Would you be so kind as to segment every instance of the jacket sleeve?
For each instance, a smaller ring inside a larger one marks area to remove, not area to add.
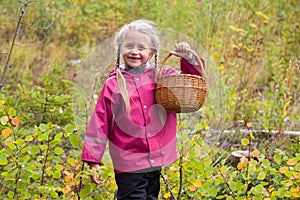
[[[199,63],[193,64],[189,62],[183,58],[180,58],[180,63],[181,73],[184,74],[200,75],[202,76],[205,74],[202,71]],[[205,68],[205,61],[202,59],[200,59],[204,68]]]
[[[110,103],[111,91],[110,93],[109,89],[106,84],[104,84],[93,112],[88,126],[85,135],[84,139],[84,143],[82,153],[82,160],[89,163],[98,163],[100,164],[105,150],[108,138],[109,131],[111,130],[112,119],[112,115]]]

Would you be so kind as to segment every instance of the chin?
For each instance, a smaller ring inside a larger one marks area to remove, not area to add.
[[[132,68],[137,68],[143,64],[127,64]]]

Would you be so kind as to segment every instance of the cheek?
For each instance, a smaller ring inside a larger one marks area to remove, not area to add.
[[[121,51],[120,54],[120,56],[124,59],[127,57],[128,53],[129,52],[123,51]]]
[[[120,51],[120,55],[124,56],[124,55],[128,53],[129,52],[124,49],[121,49]]]
[[[152,54],[149,52],[144,52],[143,55],[143,57],[148,59],[149,57],[150,59]]]

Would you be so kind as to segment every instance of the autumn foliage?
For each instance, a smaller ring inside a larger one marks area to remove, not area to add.
[[[213,1],[179,0],[169,1],[147,0],[117,1],[113,0],[101,1],[82,0],[64,1],[11,1],[5,0],[0,3],[0,65],[5,66],[20,13],[25,3],[28,2],[24,15],[3,81],[0,96],[0,197],[7,200],[20,199],[113,199],[116,188],[112,166],[108,155],[104,156],[103,175],[104,185],[99,186],[92,184],[89,177],[91,173],[87,166],[82,163],[80,157],[84,132],[89,117],[103,80],[108,72],[100,73],[98,63],[83,62],[93,57],[95,47],[108,47],[106,43],[123,24],[139,18],[145,18],[155,21],[160,28],[170,30],[169,34],[164,34],[161,42],[168,45],[167,35],[172,45],[178,38],[172,34],[184,35],[207,62],[207,75],[209,86],[209,92],[207,100],[199,112],[191,114],[178,114],[178,148],[179,160],[170,166],[164,167],[162,173],[160,199],[180,199],[184,200],[213,199],[239,200],[250,199],[261,200],[296,199],[300,198],[300,137],[295,134],[285,134],[299,131],[300,96],[299,37],[299,3],[295,0],[285,2],[275,1]],[[91,91],[88,101],[79,101],[77,97]],[[232,151],[243,150],[244,155],[233,158]],[[114,50],[111,56],[105,54],[105,58],[114,62]],[[80,81],[94,83],[81,88]],[[87,64],[92,65],[93,72],[85,71]],[[85,80],[79,80],[84,75]]]

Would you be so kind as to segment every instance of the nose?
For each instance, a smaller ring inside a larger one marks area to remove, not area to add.
[[[135,47],[131,49],[129,53],[132,54],[136,55],[137,53],[138,55],[138,49],[139,48]]]

